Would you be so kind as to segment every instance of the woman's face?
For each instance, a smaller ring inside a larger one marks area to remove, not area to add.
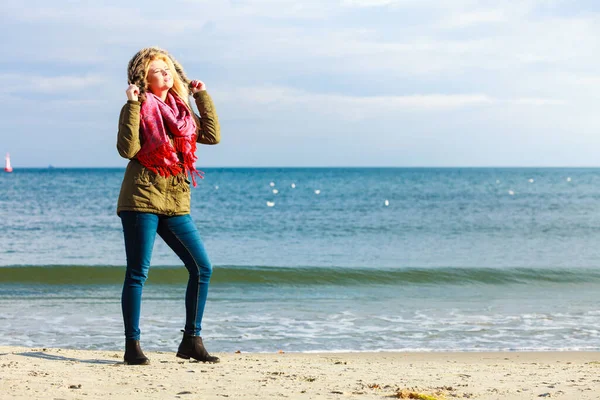
[[[167,64],[162,60],[155,60],[150,63],[148,72],[147,77],[148,87],[151,92],[156,95],[172,88],[173,84],[172,72],[169,68]]]

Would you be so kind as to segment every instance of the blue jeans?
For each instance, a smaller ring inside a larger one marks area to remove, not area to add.
[[[139,340],[140,336],[139,322],[140,318],[142,291],[144,284],[147,279],[154,242],[157,233],[165,242],[180,258],[189,272],[185,301],[186,314],[185,333],[195,336],[200,336],[202,318],[207,298],[209,282],[212,274],[212,268],[199,233],[190,215],[174,216],[167,216],[141,212],[123,211],[119,214],[122,221],[125,243],[127,266],[121,299],[126,338]]]

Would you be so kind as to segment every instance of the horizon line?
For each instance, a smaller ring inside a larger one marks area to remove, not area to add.
[[[343,169],[492,169],[527,168],[546,169],[559,168],[563,169],[574,168],[600,168],[600,165],[577,165],[565,166],[558,165],[554,166],[548,165],[543,166],[529,165],[514,165],[496,166],[492,165],[486,166],[471,166],[467,165],[461,166],[430,166],[426,165],[418,166],[379,166],[375,165],[355,166],[317,166],[209,166],[201,167],[201,169],[336,169],[334,168]],[[58,166],[50,165],[48,166],[31,166],[17,167],[13,166],[13,170],[38,169],[126,169],[126,166]]]

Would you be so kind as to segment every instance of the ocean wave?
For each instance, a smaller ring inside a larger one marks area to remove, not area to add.
[[[365,285],[432,285],[436,286],[481,284],[488,285],[537,284],[547,283],[558,284],[575,284],[579,283],[600,284],[600,270],[589,268],[511,268],[457,267],[420,268],[326,267],[231,266],[215,266],[211,284],[234,284],[299,285],[303,286],[320,285],[350,286]],[[83,285],[106,284],[119,284],[123,282],[125,267],[118,266],[50,265],[48,266],[10,266],[0,267],[0,284],[70,284]],[[187,281],[187,273],[184,267],[162,266],[153,266],[150,270],[148,284],[178,284]]]

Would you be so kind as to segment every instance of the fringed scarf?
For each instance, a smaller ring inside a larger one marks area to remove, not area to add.
[[[173,95],[169,92],[164,102],[149,91],[141,107],[141,119],[140,123],[141,149],[137,154],[138,161],[144,166],[153,172],[165,177],[170,175],[175,176],[184,171],[189,174],[195,188],[196,184],[195,176],[203,179],[203,172],[196,170],[195,165],[197,158],[195,154],[196,148],[196,125],[189,109],[179,97]],[[183,163],[179,159],[177,153],[181,153],[183,157]],[[170,140],[167,131],[173,136],[173,145]]]

